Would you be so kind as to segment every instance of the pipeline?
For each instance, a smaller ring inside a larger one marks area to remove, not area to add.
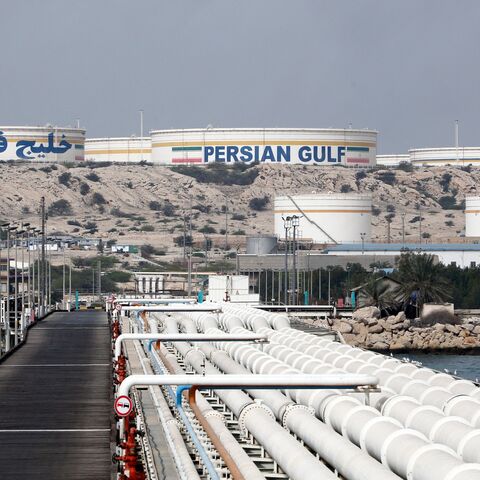
[[[149,389],[155,407],[172,455],[182,480],[200,480],[197,470],[186,447],[185,443],[181,434],[178,428],[177,423],[171,412],[169,407],[159,387],[157,386],[150,386]],[[141,362],[144,374],[155,374],[150,365],[145,365],[145,362]],[[141,358],[140,352],[135,345],[138,356]]]
[[[444,446],[430,444],[424,436],[413,430],[404,429],[392,419],[384,418],[375,409],[361,405],[357,400],[340,397],[329,397],[318,400],[308,395],[308,406],[315,399],[317,413],[338,432],[343,434],[393,471],[404,478],[423,480],[431,479],[433,471],[436,479],[480,478],[478,470],[480,466],[464,464]],[[292,373],[291,361],[287,358],[288,364],[271,359],[260,360],[261,352],[255,351],[247,354],[247,346],[225,345],[225,349],[232,357],[255,373]],[[315,360],[308,356],[295,352],[288,352],[303,359],[294,365],[296,366],[306,361],[312,364]],[[288,395],[297,401],[302,400],[293,389]],[[265,350],[272,350],[274,345],[266,345]],[[271,341],[278,334],[270,335]],[[266,328],[257,330],[263,333]]]
[[[254,402],[244,393],[240,391],[224,390],[215,390],[216,395],[221,399],[245,427],[264,448],[283,470],[288,475],[294,480],[301,480],[336,479],[335,475],[324,465],[320,462],[276,422],[271,411],[265,407]],[[220,374],[221,372],[209,362],[205,360],[203,354],[182,344],[176,344],[175,348],[182,354],[184,361],[194,368],[197,372],[204,372],[210,374]],[[177,329],[176,320],[166,320],[167,332],[174,333]]]
[[[235,480],[240,480],[244,479],[259,480],[265,479],[254,463],[239,444],[225,425],[223,415],[213,409],[204,398],[202,394],[191,389],[188,396],[189,405],[220,455]],[[161,347],[154,350],[170,374],[180,374],[184,372],[173,356],[168,357],[169,353]]]
[[[281,343],[312,357],[342,368],[351,373],[368,373],[378,375],[381,385],[390,389],[399,394],[413,397],[423,404],[435,406],[441,410],[448,416],[452,415],[461,417],[474,427],[480,428],[480,402],[469,395],[461,394],[456,394],[442,387],[434,386],[418,379],[412,378],[412,374],[399,373],[395,370],[405,371],[405,364],[397,360],[352,347],[316,337],[306,333],[294,330],[285,330],[268,333],[266,329],[262,329],[261,332],[267,334],[272,342]]]

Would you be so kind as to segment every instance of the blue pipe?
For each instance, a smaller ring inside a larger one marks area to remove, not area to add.
[[[187,416],[186,415],[182,405],[182,395],[183,391],[187,390],[192,386],[188,385],[177,387],[176,395],[171,386],[167,386],[170,397],[175,400],[175,404],[181,418],[201,458],[204,465],[208,472],[210,479],[215,480],[221,480],[205,449],[198,438]],[[155,361],[157,369],[164,374],[165,373],[158,360],[154,351],[151,350],[151,358]]]

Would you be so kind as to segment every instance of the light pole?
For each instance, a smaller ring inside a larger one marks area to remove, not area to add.
[[[225,193],[225,245],[224,249],[226,253],[228,249],[228,197]]]
[[[296,304],[298,300],[297,291],[297,276],[296,253],[297,248],[296,243],[296,231],[300,224],[300,216],[294,215],[290,218],[292,218],[293,236],[292,240],[293,252],[293,285],[292,291],[293,289],[292,296],[293,296],[292,300],[293,300],[292,304]]]
[[[6,231],[7,250],[6,257],[6,283],[5,308],[4,312],[5,316],[5,352],[8,352],[10,349],[10,280],[10,264],[9,255],[10,233],[11,228],[9,223],[5,223],[0,226]],[[1,265],[1,259],[0,262]]]
[[[330,307],[331,303],[331,271],[330,267],[327,268],[328,274],[328,304]]]
[[[62,247],[63,259],[62,278],[62,311],[64,308],[66,292],[66,272],[65,253],[65,245],[64,243]]]
[[[402,241],[404,247],[405,245],[405,218],[406,214],[404,211],[402,214]]]
[[[21,232],[17,230],[15,233],[14,248],[15,261],[14,270],[14,285],[15,289],[14,300],[14,345],[16,346],[18,342],[18,288],[17,265],[17,256],[18,234]]]
[[[71,303],[72,285],[72,263],[71,256],[69,256],[69,298],[68,296],[69,300],[68,307],[69,305],[68,311],[72,310],[71,309]]]
[[[192,241],[193,243],[192,234],[192,196],[191,189],[193,185],[193,182],[190,183],[184,187],[186,193],[188,193],[189,199],[189,237],[188,260],[188,297],[190,297],[192,292]]]
[[[288,249],[289,245],[288,240],[288,233],[291,227],[292,221],[290,216],[285,217],[281,216],[284,223],[285,235],[285,264],[284,293],[284,299],[285,305],[289,305],[288,290]]]
[[[144,127],[143,116],[144,112],[143,109],[139,111],[140,113],[140,137],[141,161],[143,161],[144,160],[143,155],[143,125]]]
[[[21,299],[21,307],[20,328],[20,337],[23,338],[24,325],[25,321],[25,286],[24,263],[24,243],[25,237],[24,235],[26,231],[24,228],[25,224],[22,223],[22,227],[20,244],[21,250],[21,260],[22,264],[21,269],[21,286],[22,284],[21,292],[22,290]]]

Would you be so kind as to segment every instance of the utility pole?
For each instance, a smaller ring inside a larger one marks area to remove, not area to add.
[[[62,309],[64,308],[66,292],[66,272],[65,253],[65,243],[63,246],[63,258],[62,281],[63,279],[62,288]]]
[[[188,297],[190,297],[192,293],[192,245],[193,241],[192,234],[192,195],[190,189],[189,192],[189,237],[188,260]],[[191,183],[188,188],[191,189],[192,185]]]
[[[92,266],[92,303],[94,303],[95,299],[95,269],[93,265]]]
[[[43,315],[45,313],[46,303],[46,268],[45,245],[45,231],[46,227],[45,214],[45,197],[41,196],[41,259],[39,267],[39,273],[41,280],[39,284],[41,298],[41,302],[39,302],[39,311],[41,305],[41,311],[40,315]]]
[[[422,241],[422,215],[420,206],[418,210],[419,212],[419,242],[421,245]]]
[[[98,287],[99,300],[101,303],[101,260],[98,260],[97,264],[98,272],[98,283],[97,281]]]
[[[288,251],[289,247],[288,236],[289,229],[291,228],[291,216],[282,217],[284,223],[285,235],[285,249],[284,282],[284,299],[285,305],[289,305],[288,286]]]
[[[331,304],[331,271],[329,266],[328,268],[328,303],[329,307]]]
[[[69,256],[69,298],[69,312],[71,309],[71,303],[72,285],[72,265],[71,256]]]
[[[143,161],[144,160],[143,155],[144,151],[143,150],[143,139],[144,121],[143,117],[144,111],[142,110],[140,110],[140,138],[141,156],[141,161]]]
[[[15,288],[14,301],[14,345],[16,346],[18,343],[18,282],[17,265],[18,259],[17,254],[18,238],[18,230],[15,234],[14,253],[15,257],[14,276],[14,284]]]
[[[404,247],[405,245],[405,218],[406,214],[404,211],[402,214],[402,243]]]
[[[297,249],[296,240],[296,231],[299,226],[299,218],[297,215],[293,215],[292,218],[293,236],[292,240],[293,254],[293,266],[292,299],[292,304],[294,305],[298,302],[297,293],[297,276],[296,253]]]
[[[391,242],[391,220],[389,217],[387,220],[387,243],[390,244]]]
[[[226,253],[228,249],[228,198],[226,194],[225,196],[225,247],[224,249]]]

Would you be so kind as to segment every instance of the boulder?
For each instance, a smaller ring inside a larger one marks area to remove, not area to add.
[[[378,350],[386,350],[390,347],[389,346],[387,343],[383,342],[375,342],[372,346],[373,349]]]
[[[444,332],[445,330],[445,325],[443,324],[437,323],[432,327],[436,330],[440,332]]]
[[[409,327],[409,323],[407,323],[407,321],[403,322],[397,323],[393,325],[390,325],[390,330],[393,331],[399,331],[407,329]]]
[[[342,321],[337,324],[335,324],[335,329],[339,331],[340,333],[344,334],[348,334],[352,332],[353,330],[352,324]]]
[[[376,318],[376,319],[380,318],[380,311],[377,307],[373,306],[369,306],[371,307],[365,307],[358,309],[357,310],[353,312],[353,319],[356,320],[361,320],[365,319]]]
[[[464,338],[463,341],[466,347],[471,347],[478,346],[478,342],[479,343],[477,338],[472,336],[468,336]]]
[[[460,327],[457,325],[446,324],[445,327],[445,328],[447,331],[455,334],[458,335],[460,331]]]
[[[473,332],[475,335],[479,335],[480,333],[480,325],[478,325],[474,327]]]
[[[371,333],[376,334],[380,333],[384,331],[384,329],[381,324],[377,324],[370,327],[368,327],[368,332]]]
[[[387,339],[384,334],[371,334],[368,339],[371,344],[374,344],[378,342],[387,342]]]
[[[401,337],[400,337],[390,344],[390,350],[394,351],[397,350],[403,350],[411,348],[411,343],[408,339]]]
[[[407,319],[405,312],[401,311],[395,317],[395,323],[405,322]]]

